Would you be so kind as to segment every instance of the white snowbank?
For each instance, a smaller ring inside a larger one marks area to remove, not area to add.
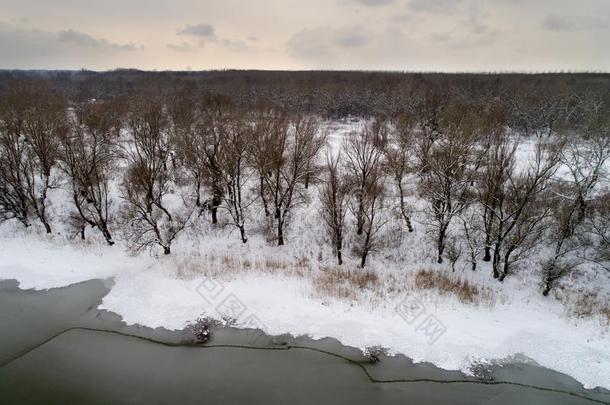
[[[507,358],[516,354],[523,354],[544,366],[571,375],[589,388],[597,386],[610,387],[610,340],[607,332],[597,322],[580,320],[577,324],[562,315],[557,302],[535,297],[528,302],[519,299],[506,304],[498,304],[492,309],[455,304],[455,300],[436,300],[436,304],[423,298],[410,297],[423,303],[425,313],[410,325],[395,312],[396,302],[388,302],[375,308],[363,304],[315,299],[308,279],[268,274],[243,274],[230,281],[217,281],[213,291],[223,288],[217,296],[202,287],[203,276],[187,280],[177,278],[170,266],[173,259],[155,259],[145,255],[135,258],[126,255],[119,247],[86,246],[39,240],[31,236],[0,238],[0,279],[18,279],[22,288],[44,289],[62,286],[94,278],[114,277],[115,284],[99,307],[121,314],[128,324],[179,329],[203,313],[214,315],[220,302],[233,293],[246,309],[237,318],[241,326],[252,326],[246,319],[254,315],[268,334],[307,334],[314,338],[335,337],[345,344],[362,348],[369,345],[381,345],[419,361],[429,361],[442,368],[466,370],[472,362]],[[432,345],[427,342],[429,338],[418,326],[427,314],[434,315],[447,329]]]

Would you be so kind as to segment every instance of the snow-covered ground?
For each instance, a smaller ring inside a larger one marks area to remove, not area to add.
[[[607,320],[594,316],[581,319],[570,316],[566,305],[552,297],[542,297],[535,263],[525,264],[501,284],[491,278],[489,268],[483,265],[474,273],[465,262],[453,274],[448,267],[433,263],[433,246],[428,240],[418,213],[417,202],[411,201],[414,206],[415,233],[387,232],[382,248],[372,254],[367,269],[377,275],[378,280],[358,287],[350,284],[352,294],[341,294],[343,284],[325,281],[324,275],[333,270],[334,258],[324,236],[315,205],[301,207],[293,213],[287,232],[286,246],[277,247],[267,239],[264,221],[248,223],[249,242],[242,245],[235,229],[229,226],[213,227],[204,219],[185,231],[172,247],[172,256],[158,256],[145,253],[135,256],[129,255],[122,240],[110,248],[92,233],[88,242],[68,238],[65,233],[45,236],[36,229],[22,230],[15,221],[0,224],[0,279],[17,279],[23,289],[45,289],[59,287],[95,278],[114,278],[114,285],[99,307],[120,314],[128,324],[180,329],[201,315],[235,318],[238,326],[262,328],[268,334],[306,334],[314,338],[335,337],[345,344],[360,347],[380,345],[419,361],[429,361],[442,368],[468,371],[470,364],[481,362],[508,362],[523,355],[546,367],[571,375],[589,388],[599,386],[610,388],[610,337]],[[486,294],[478,303],[462,303],[454,295],[418,289],[414,282],[417,271],[429,268],[452,279],[466,280]],[[361,122],[327,124],[331,145],[337,145],[345,134]],[[602,286],[601,294],[608,294],[608,275],[592,273],[585,275],[587,285]],[[357,274],[357,258],[349,254],[352,240],[347,239],[347,258],[342,271]],[[585,283],[582,273],[577,280],[567,279],[566,284]],[[61,216],[62,207],[54,204],[54,215]],[[398,225],[396,221],[388,224],[389,230]]]
[[[506,303],[497,302],[492,308],[461,304],[454,299],[413,291],[399,298],[422,303],[425,312],[410,324],[395,311],[400,299],[373,305],[369,302],[340,300],[317,297],[307,277],[292,276],[279,273],[252,271],[225,279],[203,276],[177,277],[175,269],[181,265],[179,258],[130,257],[114,247],[96,246],[76,246],[55,240],[47,241],[30,236],[2,238],[0,244],[0,279],[18,279],[22,289],[44,289],[58,287],[94,278],[114,277],[114,285],[99,307],[122,315],[126,323],[180,329],[203,313],[216,316],[223,300],[235,297],[244,305],[245,311],[238,319],[238,325],[262,327],[269,334],[306,334],[314,338],[335,337],[345,344],[360,347],[381,345],[420,361],[429,361],[442,368],[468,370],[470,363],[485,361],[509,361],[513,356],[522,354],[542,365],[573,376],[587,387],[610,387],[610,334],[595,320],[572,320],[563,315],[559,303],[537,295],[526,298],[520,291],[519,284],[508,279],[503,289],[513,291]],[[421,322],[430,313],[447,329],[433,344],[421,326]],[[253,314],[261,325],[249,324]],[[219,287],[224,289],[215,297]]]

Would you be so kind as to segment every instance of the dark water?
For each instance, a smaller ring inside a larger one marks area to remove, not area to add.
[[[307,338],[273,337],[231,328],[213,329],[213,338],[205,347],[179,346],[191,340],[188,332],[125,326],[118,315],[95,309],[111,285],[108,281],[93,280],[68,287],[37,292],[19,290],[15,281],[0,282],[0,403],[5,404],[169,404],[368,404],[560,404],[579,404],[596,403],[582,397],[610,403],[610,392],[603,390],[586,390],[572,378],[531,364],[518,363],[482,370],[486,381],[504,381],[540,387],[545,389],[506,384],[490,385],[460,373],[441,370],[429,364],[414,364],[404,356],[384,357],[377,363],[364,366],[373,380],[427,380],[418,382],[374,383],[358,365],[347,360],[363,361],[363,354],[332,339],[313,341]],[[275,348],[279,350],[258,350],[234,347],[207,347],[220,344]],[[291,346],[310,347],[321,351],[298,349]],[[580,396],[553,391],[569,391]],[[128,335],[139,336],[155,340],[151,341]]]

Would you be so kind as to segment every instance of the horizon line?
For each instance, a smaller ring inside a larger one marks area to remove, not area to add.
[[[477,75],[508,75],[512,74],[533,75],[551,75],[588,74],[604,75],[610,74],[610,70],[606,71],[600,70],[573,70],[569,69],[553,70],[463,70],[393,70],[371,69],[250,69],[230,68],[208,69],[185,69],[181,70],[173,69],[147,69],[118,67],[110,69],[90,69],[86,68],[66,69],[61,68],[55,69],[40,68],[36,69],[8,68],[0,68],[0,72],[44,72],[99,73],[130,72],[128,71],[147,73],[193,73],[242,72],[296,73],[318,73],[322,72],[335,73],[375,73],[398,74],[433,74],[462,75],[470,74]]]

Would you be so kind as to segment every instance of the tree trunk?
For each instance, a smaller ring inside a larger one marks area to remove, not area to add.
[[[494,255],[493,260],[491,266],[492,270],[492,274],[494,278],[499,278],[500,276],[500,272],[498,268],[499,264],[499,257],[495,257],[498,256],[494,251]]]
[[[555,269],[558,258],[557,254],[558,254],[560,247],[556,251],[556,255],[548,266],[544,270],[544,284],[545,286],[542,295],[547,296],[553,286],[553,281],[556,279],[551,275]]]
[[[400,205],[401,213],[404,219],[409,233],[413,232],[413,229],[409,214],[408,216],[406,206],[404,200],[404,191],[401,180],[398,177],[396,180],[398,186],[400,197]]]
[[[368,250],[365,249],[362,254],[361,259],[360,267],[363,268],[365,267],[367,257],[368,253]]]
[[[486,245],[484,249],[484,256],[482,260],[486,262],[492,261],[491,260],[491,247],[487,245]]]
[[[493,218],[489,212],[490,209],[486,206],[484,212],[483,219],[484,217],[485,231],[484,256],[482,260],[485,262],[490,262],[492,257],[491,254],[491,246],[492,234],[491,236],[492,218]],[[496,206],[495,201],[492,205],[492,208]],[[489,215],[489,221],[487,218]]]
[[[553,284],[552,282],[553,280],[549,278],[545,280],[545,286],[543,292],[542,291],[543,296],[548,296],[549,293],[552,288]]]
[[[503,269],[501,274],[500,275],[499,280],[501,283],[504,279],[509,273],[509,265],[510,267],[509,261],[509,257],[512,251],[512,250],[509,249],[505,255],[503,263]]]
[[[270,215],[270,210],[269,212],[267,201],[264,194],[264,177],[262,176],[260,176],[260,190],[259,192],[262,200],[265,213],[266,218],[267,217]]]
[[[213,205],[212,205],[211,209],[212,221],[213,224],[217,224],[218,221],[217,216],[217,207]]]
[[[51,234],[52,232],[51,228],[49,224],[45,218],[41,218],[41,220],[45,228],[47,234]]]
[[[242,225],[239,226],[239,227],[241,239],[243,243],[246,243],[248,239],[247,239],[244,226]]]
[[[100,224],[100,228],[105,239],[110,246],[114,245],[114,241],[112,240],[112,236],[108,230],[105,222],[103,222]]]
[[[220,191],[216,191],[212,199],[211,203],[212,223],[217,225],[218,221],[217,214],[218,208],[220,205],[222,201],[222,195]]]
[[[364,228],[364,203],[362,195],[362,191],[361,190],[359,197],[358,207],[357,218],[356,217],[357,223],[357,230],[356,234],[359,236],[362,235]]]
[[[278,246],[283,246],[284,244],[283,228],[283,224],[282,222],[278,220],[277,230],[278,232]]]
[[[409,216],[405,216],[405,219],[408,230],[410,233],[414,230]]]
[[[444,248],[445,230],[441,228],[439,231],[437,249],[438,247],[438,256],[437,263],[441,264],[443,261],[442,255],[444,251]]]
[[[343,243],[342,232],[340,229],[337,233],[337,240],[336,249],[337,255],[338,265],[342,265],[343,262],[342,257],[342,245]]]
[[[196,205],[197,207],[201,207],[201,198],[200,194],[201,186],[201,182],[198,177],[196,181]]]
[[[498,279],[500,275],[499,268],[499,264],[500,258],[499,249],[498,245],[496,245],[493,256],[492,265],[492,270],[493,278]]]

